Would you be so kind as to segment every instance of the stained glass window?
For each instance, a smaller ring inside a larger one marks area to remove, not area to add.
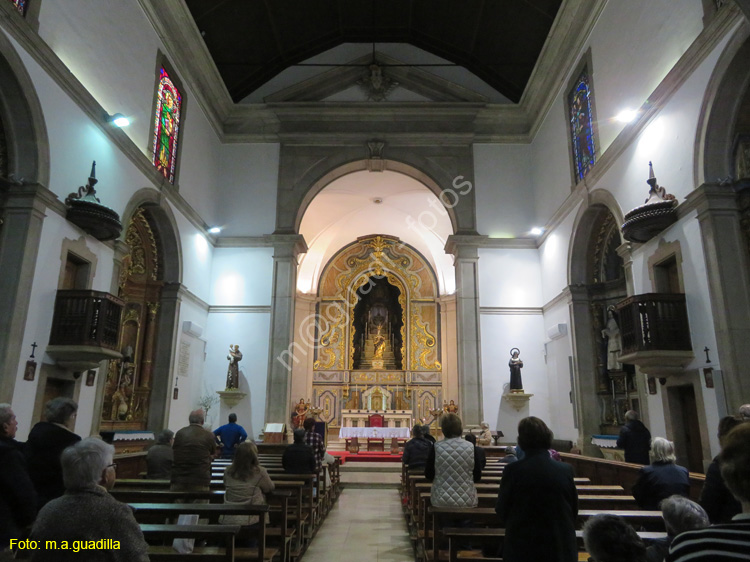
[[[28,3],[28,0],[11,0],[11,1],[22,15],[25,15],[26,8]]]
[[[596,157],[595,150],[592,107],[591,108],[592,95],[588,73],[586,68],[584,68],[568,96],[568,102],[570,126],[576,184],[585,177],[594,165]]]
[[[166,70],[162,66],[158,84],[155,117],[153,148],[153,162],[159,172],[172,183],[174,184],[177,155],[178,138],[182,97],[180,93],[170,78]]]

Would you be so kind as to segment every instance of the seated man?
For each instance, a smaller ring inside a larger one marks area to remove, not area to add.
[[[302,428],[296,428],[293,433],[294,443],[286,448],[282,456],[282,465],[286,473],[297,474],[315,474],[316,461],[312,450],[305,442],[306,431]]]
[[[607,514],[600,514],[588,519],[583,528],[583,536],[586,551],[590,554],[589,562],[646,562],[646,548],[635,530],[621,518],[615,515]]]
[[[156,442],[148,450],[146,458],[148,479],[169,479],[171,475],[172,466],[174,458],[172,447],[174,433],[168,429],[164,429],[156,435]]]
[[[721,473],[727,487],[742,506],[742,513],[734,516],[731,522],[711,526],[704,529],[685,532],[676,537],[670,547],[666,562],[680,562],[689,560],[693,562],[712,562],[722,560],[738,560],[747,559],[750,548],[750,423],[743,423],[731,430],[725,439],[720,457]]]
[[[403,464],[410,470],[417,470],[424,471],[425,466],[429,452],[432,447],[432,443],[423,437],[423,426],[420,424],[415,424],[412,430],[412,439],[405,444],[402,459]]]
[[[464,436],[465,439],[474,445],[475,461],[479,466],[479,471],[484,470],[487,461],[485,452],[482,447],[477,447],[477,439],[475,435],[469,433]]]
[[[221,447],[221,458],[228,459],[233,458],[235,450],[240,443],[244,442],[247,438],[247,434],[244,428],[240,425],[236,423],[237,417],[235,413],[230,413],[228,417],[228,424],[223,425],[213,431],[218,443]]]
[[[120,562],[149,561],[148,546],[130,508],[109,495],[108,491],[114,484],[116,477],[116,465],[113,461],[114,447],[95,437],[89,437],[64,450],[61,456],[65,494],[47,503],[40,511],[32,529],[31,538],[44,546],[32,551],[31,561]],[[100,545],[74,551],[74,545],[90,545],[96,543]],[[57,549],[53,552],[47,550],[52,543],[47,541],[56,541]],[[68,545],[68,549],[59,548],[64,542]]]

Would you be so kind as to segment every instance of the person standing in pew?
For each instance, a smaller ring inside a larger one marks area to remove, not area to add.
[[[296,428],[293,433],[294,443],[286,448],[282,456],[282,466],[286,473],[295,474],[315,474],[316,461],[312,450],[305,442],[305,437],[306,433],[304,428]]]
[[[474,446],[475,460],[475,465],[478,465],[480,471],[483,471],[487,463],[485,451],[481,447],[477,447],[477,437],[473,434],[469,433],[464,436],[465,440],[469,442]]]
[[[553,434],[541,419],[527,416],[518,423],[518,443],[525,453],[524,458],[505,466],[495,510],[505,531],[502,553],[503,562],[526,562],[533,561],[556,562],[574,562],[578,560],[578,551],[575,532],[578,509],[578,498],[572,466],[553,460],[548,453]]]
[[[64,450],[61,455],[61,463],[65,488],[64,495],[47,503],[40,511],[32,529],[30,539],[39,541],[40,547],[32,551],[31,562],[149,562],[148,546],[129,506],[114,499],[108,492],[116,481],[116,465],[113,461],[115,448],[96,437],[89,437]],[[74,544],[79,544],[99,543],[95,546],[74,551]],[[61,547],[63,543],[70,545],[67,549]],[[57,549],[51,550],[51,544],[57,545]]]
[[[652,453],[653,461],[651,465],[639,469],[639,476],[632,489],[632,494],[640,508],[644,510],[658,510],[661,501],[675,494],[688,497],[690,490],[689,473],[687,468],[675,464],[676,458],[673,443],[661,437],[655,437],[652,444]]]
[[[712,524],[729,522],[736,515],[741,513],[742,509],[739,503],[728,490],[721,476],[719,456],[716,456],[708,467],[699,502],[701,506],[705,509]],[[739,417],[727,416],[720,420],[718,431],[719,445],[723,447],[725,439],[730,430],[743,422]]]
[[[720,456],[721,474],[728,488],[742,506],[742,513],[737,515],[728,523],[713,525],[704,529],[685,532],[676,537],[670,546],[666,562],[718,562],[750,559],[750,423],[743,423],[731,430],[727,436]]]
[[[170,429],[164,429],[156,435],[156,443],[148,449],[146,459],[148,479],[170,479],[174,457],[172,446],[174,434]]]
[[[476,507],[478,503],[477,493],[474,483],[481,481],[481,471],[475,455],[476,448],[469,442],[461,438],[462,434],[462,422],[458,415],[449,413],[442,416],[440,422],[444,439],[435,443],[429,452],[425,470],[425,477],[428,482],[433,482],[431,489],[431,505],[437,507]]]
[[[624,454],[625,462],[647,465],[650,463],[649,454],[651,435],[649,431],[639,419],[638,411],[630,410],[625,413],[625,424],[621,429],[616,443],[617,447],[624,450]]]
[[[319,473],[322,467],[322,464],[326,454],[324,441],[322,436],[315,431],[315,420],[312,418],[306,418],[303,423],[303,427],[305,431],[305,443],[312,449],[315,460],[315,474]]]
[[[274,490],[275,486],[266,469],[259,464],[256,445],[252,442],[244,442],[237,447],[232,464],[224,472],[225,495],[224,503],[231,504],[268,505],[264,496]],[[252,529],[257,529],[260,524],[258,516],[240,515],[222,515],[221,524],[248,526]],[[251,548],[257,547],[257,540],[249,540],[244,546]],[[266,525],[269,521],[267,513],[266,515]]]
[[[171,491],[209,491],[211,475],[211,464],[216,454],[216,447],[214,435],[203,427],[205,419],[205,412],[200,409],[189,413],[189,425],[179,430],[175,436],[173,446],[174,460],[171,477]]]
[[[586,552],[590,553],[589,562],[647,562],[646,547],[634,529],[619,516],[608,514],[599,514],[587,520],[583,528],[583,536]]]
[[[432,443],[423,437],[423,426],[420,424],[415,424],[412,430],[412,438],[405,444],[402,459],[402,463],[410,470],[415,470],[424,471],[430,449],[433,447]]]
[[[247,439],[247,434],[244,428],[240,425],[236,423],[237,417],[235,413],[230,413],[228,417],[228,424],[223,425],[213,431],[218,443],[221,447],[221,458],[226,459],[230,459],[234,457],[236,447]]]

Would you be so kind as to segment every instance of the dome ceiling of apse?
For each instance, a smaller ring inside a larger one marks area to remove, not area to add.
[[[240,102],[287,69],[344,44],[407,44],[469,72],[512,103],[519,102],[563,0],[521,0],[514,2],[495,0],[318,0],[292,1],[244,0],[185,0],[190,12],[232,99]],[[418,67],[419,61],[409,61],[414,67],[430,72],[430,66]],[[442,68],[434,67],[437,75]]]
[[[363,171],[350,174],[337,179],[317,194],[306,210],[299,229],[308,244],[308,251],[302,258],[298,272],[298,290],[305,293],[315,293],[322,269],[335,253],[361,236],[376,234],[386,234],[397,237],[411,245],[423,255],[435,270],[441,295],[455,292],[455,278],[452,256],[446,254],[444,248],[448,237],[453,231],[447,212],[443,214],[434,207],[440,207],[439,200],[427,187],[413,179],[395,172],[372,173]]]

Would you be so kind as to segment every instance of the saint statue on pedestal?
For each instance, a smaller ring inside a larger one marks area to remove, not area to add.
[[[382,335],[382,325],[378,325],[376,333],[374,337],[374,352],[373,357],[376,359],[382,359],[384,351],[386,341],[385,340],[385,336]]]
[[[519,357],[521,351],[517,348],[510,349],[511,357],[509,361],[510,375],[510,391],[512,392],[523,393],[523,387],[521,374],[521,370],[523,366],[523,362]]]
[[[622,364],[618,361],[622,350],[622,343],[620,330],[614,315],[614,308],[608,307],[608,318],[606,328],[601,332],[603,337],[607,339],[607,371],[618,371],[622,370]]]
[[[242,354],[239,350],[239,345],[229,345],[229,354],[227,357],[229,363],[226,384],[226,390],[237,389],[239,388],[239,378],[238,363],[242,358]]]

